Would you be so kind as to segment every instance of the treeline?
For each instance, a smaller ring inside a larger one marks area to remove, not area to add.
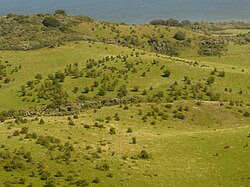
[[[152,25],[163,25],[167,26],[176,27],[189,28],[193,30],[208,31],[216,31],[228,29],[250,29],[250,24],[249,22],[235,21],[214,22],[192,22],[188,20],[178,21],[180,20],[169,18],[171,19],[162,20],[164,19],[154,20],[149,23]]]
[[[162,25],[176,27],[180,27],[191,26],[192,24],[192,22],[188,20],[180,21],[175,19],[169,18],[171,19],[162,20],[164,19],[154,20],[149,23],[152,25]]]

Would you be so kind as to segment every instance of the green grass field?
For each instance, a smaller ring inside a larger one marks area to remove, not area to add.
[[[81,22],[72,26],[71,35],[75,31],[80,35],[89,38],[89,41],[64,42],[57,46],[27,51],[0,51],[0,187],[29,186],[39,187],[72,186],[126,186],[130,187],[147,186],[205,186],[246,187],[250,186],[250,99],[250,44],[239,45],[230,41],[220,56],[200,56],[198,52],[199,44],[206,35],[182,28],[147,25],[130,25],[99,22],[93,21]],[[161,47],[166,44],[172,51],[174,46],[180,53],[178,58],[157,52],[153,47]],[[230,29],[222,32],[232,33],[232,37],[238,34],[246,34],[248,30],[242,29]],[[177,42],[173,37],[177,31],[184,32],[186,40]],[[52,41],[56,32],[62,31],[48,28]],[[151,45],[149,39],[158,41]],[[38,27],[44,27],[39,22]],[[76,19],[69,17],[72,22]],[[213,33],[212,37],[219,37]],[[31,18],[36,20],[36,15]]]
[[[100,81],[106,76],[110,75],[112,71],[105,68],[111,68],[116,67],[115,73],[113,73],[113,79],[118,81],[118,85],[115,88],[115,92],[108,92],[104,98],[111,98],[116,97],[116,93],[121,85],[126,85],[128,91],[128,95],[136,95],[140,96],[143,90],[147,90],[149,95],[153,95],[163,91],[163,100],[168,94],[167,90],[169,86],[175,82],[179,83],[176,87],[181,90],[184,90],[180,87],[186,86],[183,82],[185,76],[189,78],[192,82],[187,88],[197,84],[201,84],[205,86],[206,79],[211,76],[210,74],[215,67],[218,72],[225,71],[225,77],[214,76],[215,82],[210,89],[221,94],[221,101],[235,101],[249,104],[249,75],[248,56],[247,54],[249,47],[248,45],[242,46],[229,46],[227,51],[221,58],[217,57],[203,57],[183,55],[183,57],[196,60],[200,63],[194,66],[184,61],[174,61],[173,58],[167,58],[164,56],[157,56],[153,53],[144,52],[139,50],[134,52],[129,48],[99,43],[90,44],[86,42],[82,42],[77,44],[71,44],[53,49],[43,49],[35,51],[21,52],[11,52],[5,51],[1,53],[2,62],[9,61],[11,67],[18,66],[22,66],[18,72],[9,75],[11,81],[7,84],[3,83],[0,95],[3,100],[0,104],[0,110],[13,109],[20,109],[38,104],[35,102],[25,102],[18,92],[21,86],[34,79],[36,74],[41,74],[44,80],[50,74],[59,71],[63,72],[65,67],[70,64],[79,63],[79,67],[83,68],[83,77],[75,79],[67,76],[63,84],[63,89],[67,91],[69,97],[72,101],[76,99],[86,87],[90,87],[96,81]],[[85,68],[87,59],[93,59],[98,60],[108,56],[116,56],[120,54],[124,56],[128,55],[126,64],[119,59],[106,62],[105,65],[97,66],[91,69],[102,76],[87,78],[85,76],[89,70]],[[95,97],[98,92],[98,88],[84,95],[88,97]],[[172,73],[168,79],[161,76],[166,68]],[[32,96],[27,96],[28,99],[37,98],[34,94],[34,90],[31,90]],[[139,87],[139,92],[135,92],[131,91],[135,86]],[[79,88],[79,93],[73,93],[74,86]],[[128,71],[126,69],[128,64],[132,64],[132,69]],[[188,88],[185,92],[191,97],[192,93]],[[151,64],[154,59],[158,64]],[[126,76],[121,72],[126,70]],[[225,89],[231,89],[231,92],[225,91]],[[140,55],[135,57],[135,52]],[[107,80],[110,85],[112,80]],[[145,72],[145,76],[141,75]],[[205,95],[201,96],[205,99]],[[48,101],[40,101],[43,103]]]
[[[118,106],[99,109],[97,111],[89,110],[78,115],[78,120],[71,116],[75,125],[69,125],[68,117],[43,117],[45,124],[39,124],[40,119],[31,118],[24,124],[16,124],[13,120],[7,121],[1,125],[1,160],[7,151],[10,155],[18,154],[20,149],[31,152],[32,161],[23,163],[23,169],[14,169],[10,171],[1,170],[0,175],[2,179],[2,184],[7,181],[17,186],[23,186],[17,184],[21,178],[25,181],[25,185],[31,183],[35,186],[42,186],[49,180],[41,179],[44,172],[49,172],[50,181],[59,186],[78,186],[79,181],[84,180],[91,186],[96,186],[92,181],[97,177],[99,186],[204,186],[204,180],[207,186],[249,186],[249,139],[248,135],[250,131],[248,118],[243,119],[238,115],[236,110],[231,110],[218,106],[218,103],[203,103],[201,107],[188,102],[189,108],[185,120],[179,120],[171,117],[171,112],[179,103],[166,111],[164,105],[150,104],[133,105],[127,110]],[[49,143],[43,146],[36,143],[38,139],[24,138],[27,133],[34,133],[38,135],[49,136],[59,139],[61,143]],[[65,153],[58,148],[66,142],[73,146],[69,159],[62,157]],[[14,137],[15,131],[28,126],[28,132]],[[153,111],[158,111],[155,117],[149,115],[146,122],[142,122],[142,116]],[[146,160],[138,157],[142,150],[146,150],[150,157]],[[162,120],[159,115],[160,111],[165,111],[169,116],[167,120]],[[108,164],[108,169],[96,169],[99,165]],[[113,117],[116,112],[120,116],[119,122]],[[115,128],[115,134],[109,134],[110,128]],[[8,164],[9,159],[3,161],[1,165]],[[63,172],[61,177],[56,176],[58,171]],[[132,143],[132,137],[136,137],[136,144]],[[130,133],[127,132],[128,128],[132,129]],[[151,121],[156,121],[152,126]],[[109,121],[105,120],[110,116]],[[138,114],[141,109],[142,114]]]

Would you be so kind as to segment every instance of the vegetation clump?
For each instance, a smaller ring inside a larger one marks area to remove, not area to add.
[[[174,36],[173,38],[177,40],[181,40],[179,41],[184,40],[185,40],[185,33],[180,31],[178,31]]]
[[[54,17],[45,17],[43,21],[42,22],[44,26],[49,27],[59,27],[61,24],[59,20]]]
[[[199,52],[198,53],[203,56],[218,56],[222,55],[222,54],[225,50],[226,45],[225,41],[217,39],[207,38],[205,38],[200,44],[199,48]]]
[[[150,159],[151,157],[147,151],[146,150],[142,150],[138,156],[140,159]]]

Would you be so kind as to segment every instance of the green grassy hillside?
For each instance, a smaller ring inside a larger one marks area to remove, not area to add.
[[[228,32],[227,34],[214,32],[198,32],[186,27],[175,27],[145,24],[146,25],[133,25],[99,22],[83,16],[67,16],[62,10],[52,15],[31,15],[25,16],[11,14],[0,19],[0,112],[0,186],[45,186],[49,187],[60,186],[250,186],[249,148],[250,140],[250,55],[250,45],[247,41],[247,28],[236,28],[229,27],[228,23],[216,23],[216,27],[221,27],[220,32]],[[12,31],[21,29],[23,34],[15,35]],[[246,26],[242,22],[239,26]]]
[[[227,109],[216,102],[205,102],[198,106],[192,102],[179,102],[168,108],[162,104],[144,104],[110,107],[94,110],[89,110],[79,115],[59,117],[43,117],[45,124],[41,124],[41,118],[31,118],[6,121],[1,127],[1,142],[0,155],[2,168],[0,175],[3,183],[16,186],[26,186],[31,183],[35,186],[49,185],[64,186],[97,186],[163,186],[203,186],[205,180],[207,186],[247,186],[249,182],[249,166],[248,162],[249,154],[249,120],[240,116],[236,109]],[[185,120],[174,119],[174,110],[178,110],[180,106],[188,106],[189,110],[185,112]],[[162,116],[162,112],[166,117]]]
[[[200,100],[230,102],[243,105],[249,105],[249,73],[248,58],[247,54],[249,46],[229,46],[226,54],[221,57],[201,57],[190,55],[186,57],[196,60],[187,60],[179,58],[157,55],[143,51],[126,48],[108,44],[83,42],[75,44],[73,43],[53,49],[43,49],[34,51],[18,52],[4,51],[0,52],[1,56],[1,64],[6,67],[6,76],[2,77],[1,91],[0,96],[12,102],[1,102],[1,110],[23,108],[36,105],[54,103],[53,95],[50,91],[50,87],[57,86],[68,96],[63,96],[59,95],[59,99],[64,99],[69,103],[91,101],[100,101],[104,99],[119,98],[127,98],[131,96],[135,96],[145,101],[149,101],[172,102],[179,99],[190,100]],[[165,75],[166,70],[171,75]],[[48,97],[43,97],[46,91]],[[7,78],[10,82],[5,82]],[[40,78],[35,77],[39,74]]]

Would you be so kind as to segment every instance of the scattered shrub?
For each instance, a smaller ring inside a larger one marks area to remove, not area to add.
[[[132,133],[132,128],[128,128],[127,132],[130,133]]]
[[[99,178],[95,178],[92,182],[93,183],[97,183],[95,184],[100,183],[100,179]]]
[[[207,84],[210,85],[214,83],[214,77],[209,77],[207,80]]]
[[[110,128],[109,134],[113,134],[111,135],[116,134],[115,128],[111,127],[113,128]]]
[[[54,17],[50,17],[52,16],[48,17],[45,17],[43,21],[42,22],[44,26],[49,27],[59,27],[61,24],[59,20],[58,20]]]
[[[243,115],[245,117],[250,117],[250,113],[246,111]]]
[[[73,120],[69,120],[68,125],[75,126],[76,125],[74,121]]]
[[[63,173],[61,171],[57,171],[57,174],[56,172],[55,177],[63,177]]]
[[[20,135],[20,131],[19,130],[15,130],[13,134],[13,136],[19,136]]]
[[[75,182],[75,185],[78,186],[88,186],[89,184],[90,183],[83,179],[81,180],[79,180]],[[72,180],[73,180],[73,179],[72,178]]]
[[[45,124],[45,122],[42,117],[39,122],[39,124]]]
[[[137,142],[136,138],[134,136],[132,139],[132,144],[136,144]]]
[[[104,163],[105,164],[98,164],[96,165],[96,169],[100,170],[101,171],[108,171],[110,168],[108,164]]]
[[[169,70],[165,70],[163,73],[162,77],[169,77],[171,73],[170,72]]]
[[[185,40],[185,33],[181,31],[178,31],[174,36],[173,38],[177,40]]]
[[[142,150],[140,154],[137,156],[141,159],[147,159],[151,158],[149,154],[146,150]]]
[[[27,134],[28,133],[28,129],[30,128],[26,127],[22,127],[20,133],[23,134]]]

